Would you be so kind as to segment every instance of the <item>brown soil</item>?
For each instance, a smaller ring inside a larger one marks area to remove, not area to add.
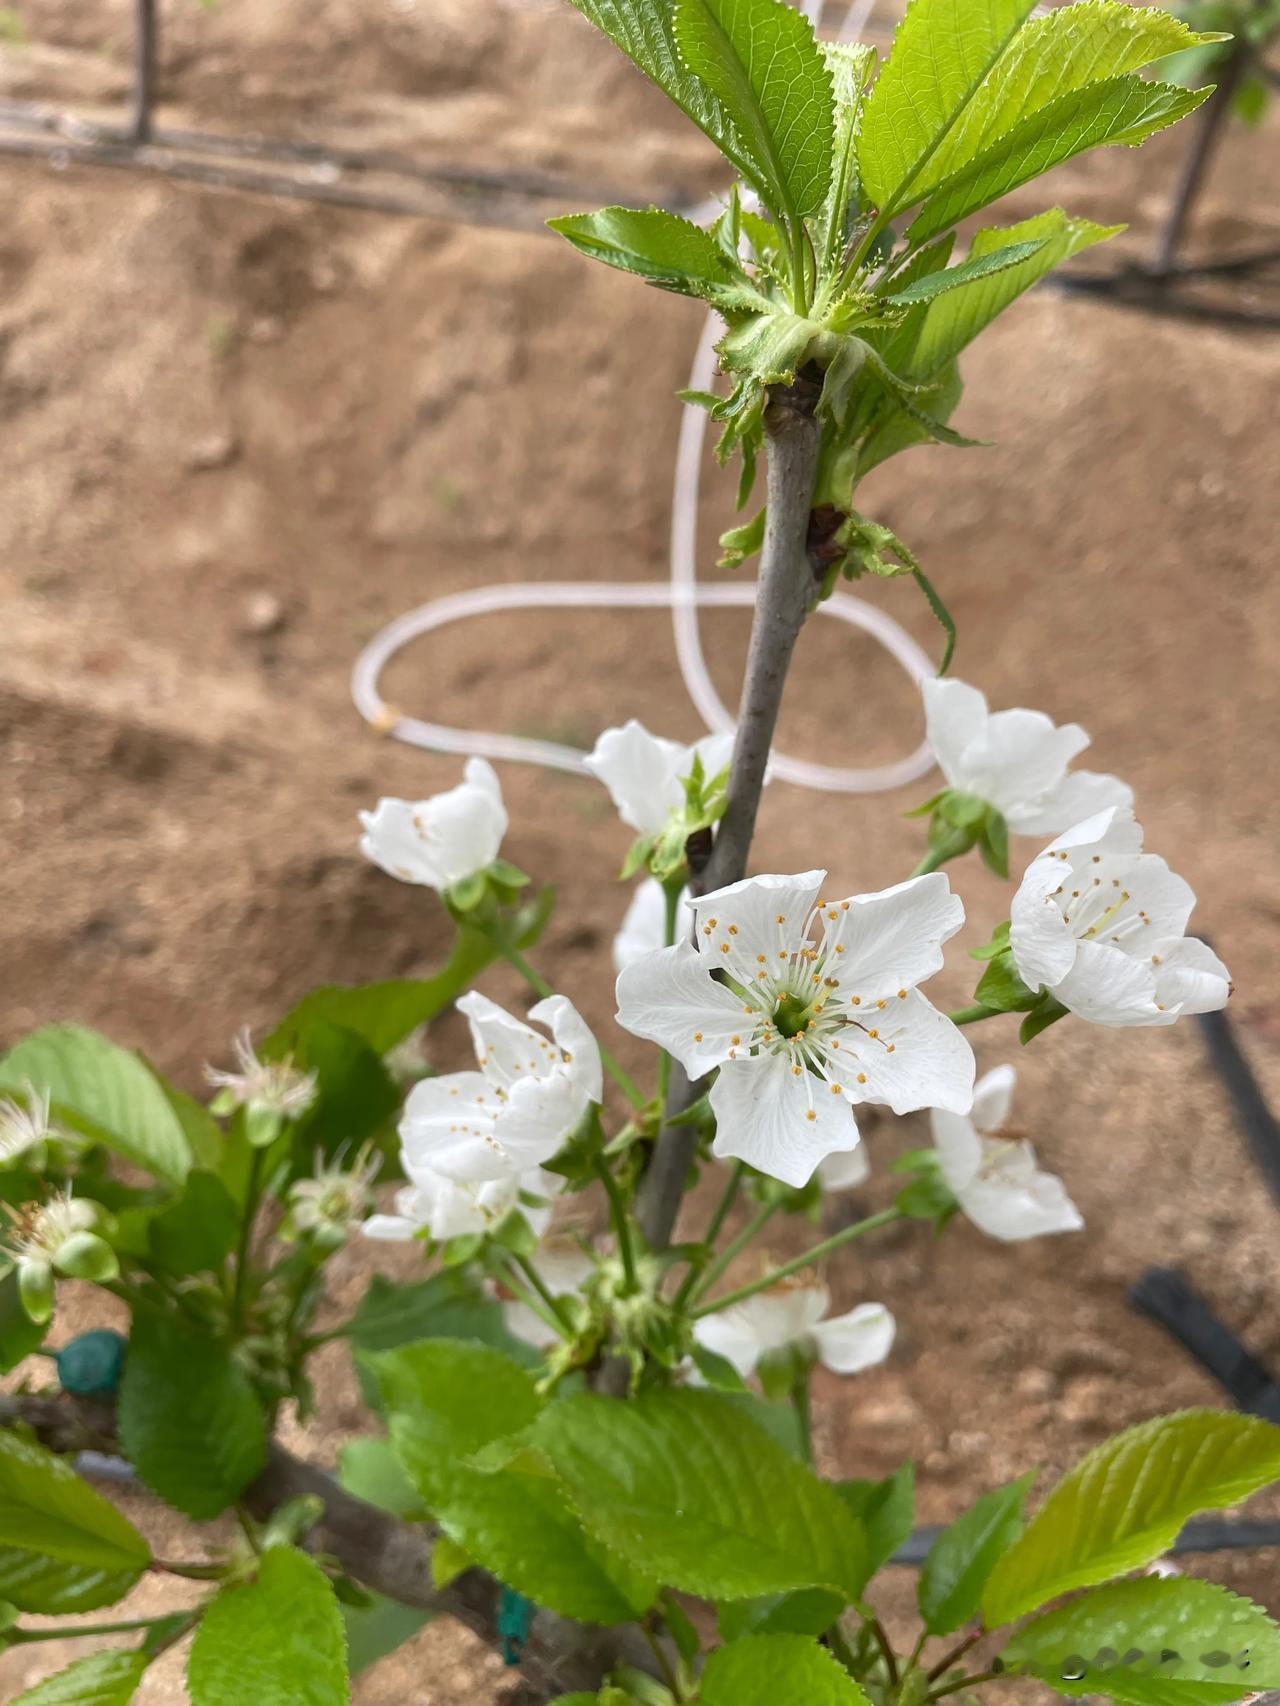
[[[6,162],[0,257],[0,402],[10,499],[0,514],[9,859],[1,924],[0,1038],[70,1016],[141,1047],[190,1086],[240,1023],[265,1024],[312,983],[410,972],[438,961],[447,935],[432,898],[383,878],[355,854],[354,813],[380,793],[426,794],[454,780],[458,765],[377,739],[350,710],[347,677],[357,645],[403,608],[453,588],[526,577],[661,577],[676,404],[700,318],[696,309],[585,263],[549,239],[240,198],[132,177]],[[988,451],[919,450],[877,475],[866,504],[914,544],[961,622],[958,668],[1001,704],[1030,703],[1090,727],[1096,764],[1133,780],[1150,846],[1166,852],[1202,896],[1198,921],[1234,969],[1239,1027],[1260,1075],[1280,1102],[1280,927],[1272,788],[1280,609],[1270,584],[1277,346],[1261,336],[1134,315],[1042,291],[1010,314],[969,361],[961,425],[1000,444]],[[938,1520],[1029,1463],[1057,1470],[1108,1431],[1158,1411],[1219,1397],[1124,1300],[1146,1263],[1180,1264],[1260,1354],[1280,1355],[1275,1217],[1189,1024],[1147,1036],[1062,1024],[1023,1059],[1018,1112],[1083,1207],[1087,1234],[1008,1250],[958,1225],[939,1244],[910,1228],[835,1263],[837,1298],[884,1297],[902,1324],[891,1363],[853,1384],[823,1383],[817,1423],[824,1464],[867,1476],[917,1456],[923,1520]],[[555,169],[627,188],[715,182],[705,149],[564,5],[424,0],[369,9],[347,0],[227,0],[215,11],[168,7],[165,96],[183,122],[402,146],[428,158]],[[388,696],[427,715],[580,741],[633,714],[668,734],[696,734],[660,616],[490,619],[408,654],[388,675]],[[626,838],[593,785],[509,766],[510,856],[565,897],[539,955],[550,976],[610,1033],[609,939],[625,900],[611,879]],[[787,750],[859,763],[899,755],[919,738],[917,704],[894,665],[845,629],[808,632],[782,731]],[[882,886],[915,863],[921,831],[899,815],[924,789],[876,802],[818,797],[775,785],[762,811],[757,866],[785,870],[825,862],[845,889]],[[45,0],[25,10],[32,46],[0,49],[0,91],[95,106],[121,96],[128,66],[125,0]],[[501,1667],[440,1625],[359,1681],[359,1703],[492,1701]],[[1146,243],[1178,154],[1170,141],[1065,170],[1018,213],[1056,197],[1094,218],[1132,218]],[[1268,236],[1275,129],[1230,137],[1201,226],[1205,242]],[[325,1459],[360,1420],[343,1354],[331,1352],[309,1448]],[[957,873],[979,942],[1008,906],[1002,887],[970,864]],[[731,702],[746,619],[708,618],[713,668]],[[1204,1563],[1280,1612],[1274,1557]],[[44,1650],[0,1656],[0,1692],[9,1698],[65,1654]],[[908,586],[872,591],[929,645],[936,636]],[[144,1685],[144,1706],[182,1698],[176,1653]],[[348,1294],[388,1257],[359,1249],[338,1264]],[[1012,1055],[1014,1038],[993,1026],[975,1039],[984,1067]],[[432,1050],[446,1067],[462,1058],[458,1026],[444,1022]],[[963,959],[939,983],[958,1002],[969,993]],[[920,1137],[875,1130],[876,1158]],[[708,504],[707,533],[727,511],[723,481]],[[515,1001],[517,984],[495,971],[485,989]]]

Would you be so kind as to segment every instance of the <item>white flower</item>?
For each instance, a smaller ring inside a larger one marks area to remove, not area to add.
[[[576,1245],[546,1246],[530,1258],[531,1265],[554,1297],[577,1294],[596,1266],[593,1260]],[[541,1349],[557,1344],[561,1336],[539,1315],[518,1299],[503,1303],[503,1314],[507,1329],[515,1336]]]
[[[239,1070],[232,1072],[205,1066],[205,1079],[220,1091],[215,1100],[216,1111],[230,1111],[238,1106],[254,1111],[296,1119],[309,1108],[315,1097],[317,1080],[315,1072],[303,1072],[293,1066],[291,1059],[261,1061],[253,1048],[250,1030],[246,1025],[232,1042]]]
[[[0,1166],[8,1165],[45,1144],[63,1136],[50,1123],[50,1095],[47,1091],[40,1093],[28,1079],[25,1085],[26,1106],[8,1097],[0,1100]]]
[[[119,1271],[116,1254],[97,1229],[104,1219],[98,1204],[72,1196],[70,1186],[44,1203],[28,1203],[17,1209],[2,1205],[13,1226],[7,1242],[0,1245],[0,1255],[16,1269],[21,1300],[28,1316],[39,1324],[48,1321],[54,1309],[54,1273],[101,1282],[115,1278]]]
[[[464,1182],[502,1179],[550,1160],[603,1091],[600,1050],[584,1021],[565,997],[553,995],[532,1007],[529,1018],[549,1026],[551,1041],[483,996],[473,991],[456,1003],[468,1018],[479,1069],[422,1080],[409,1092],[399,1129],[406,1162]]]
[[[695,758],[700,755],[708,781],[721,772],[731,761],[733,734],[711,734],[688,746],[652,735],[634,718],[622,727],[603,732],[585,763],[588,770],[605,784],[623,822],[643,835],[657,835],[664,829],[671,813],[684,807],[683,780],[691,774]]]
[[[764,1357],[794,1344],[811,1348],[818,1361],[833,1372],[850,1375],[884,1362],[890,1351],[897,1328],[893,1316],[881,1303],[866,1303],[843,1315],[826,1319],[831,1297],[825,1285],[807,1286],[782,1285],[695,1321],[694,1336],[705,1348],[725,1358],[745,1380]]]
[[[612,945],[612,954],[615,971],[621,972],[648,953],[665,945],[666,917],[666,897],[662,886],[655,878],[647,878],[637,886]],[[689,892],[685,888],[680,897],[682,906],[687,901]]]
[[[289,1188],[287,1226],[296,1235],[309,1234],[335,1246],[342,1241],[350,1227],[364,1218],[370,1204],[370,1188],[380,1168],[380,1159],[365,1148],[355,1159],[351,1167],[345,1166],[342,1152],[326,1163],[322,1153],[317,1153],[315,1171],[312,1177],[295,1181]]]
[[[620,974],[616,988],[621,1025],[669,1050],[694,1080],[719,1067],[709,1098],[717,1123],[715,1154],[739,1158],[792,1186],[804,1185],[824,1156],[855,1149],[860,1139],[850,1105],[866,1101],[888,1104],[897,1114],[937,1105],[965,1113],[971,1105],[975,1063],[968,1041],[915,987],[943,965],[942,944],[962,926],[964,911],[943,873],[926,874],[876,894],[829,902],[818,899],[825,872],[751,877],[693,902],[697,947],[687,939],[649,954]],[[820,918],[824,933],[815,941],[812,932]]]
[[[952,678],[928,678],[922,685],[928,741],[951,788],[983,800],[999,812],[1013,832],[1026,835],[1055,834],[1106,807],[1131,805],[1132,789],[1113,776],[1085,771],[1068,772],[1069,763],[1090,744],[1088,735],[1075,723],[1058,728],[1044,713],[1018,708],[992,714],[980,690]]]
[[[1031,989],[1046,988],[1065,1007],[1089,1021],[1114,1026],[1170,1024],[1181,1015],[1220,1010],[1231,992],[1228,969],[1206,944],[1184,933],[1196,899],[1188,883],[1170,871],[1163,859],[1142,852],[1142,830],[1128,810],[1113,808],[1076,825],[1031,862],[1011,906],[1010,945],[1018,973]]]
[[[441,1242],[491,1231],[515,1208],[519,1208],[536,1236],[541,1236],[551,1220],[551,1201],[563,1182],[538,1168],[477,1184],[455,1182],[427,1168],[405,1163],[410,1182],[395,1193],[395,1214],[375,1214],[365,1221],[360,1229],[367,1238],[382,1241],[405,1242],[422,1234]],[[522,1194],[549,1200],[536,1208],[521,1201]]]
[[[986,1235],[1007,1242],[1083,1228],[1084,1222],[1059,1178],[1038,1168],[1032,1144],[1012,1134],[1003,1135],[1015,1083],[1015,1068],[1006,1064],[986,1074],[975,1086],[973,1107],[969,1117],[942,1110],[932,1111],[932,1131],[941,1171],[965,1215]]]
[[[359,813],[365,832],[359,848],[377,866],[403,881],[428,886],[441,893],[490,866],[497,858],[508,821],[497,776],[488,761],[472,757],[465,766],[464,781],[454,788],[418,803],[391,797],[380,799],[375,811]]]

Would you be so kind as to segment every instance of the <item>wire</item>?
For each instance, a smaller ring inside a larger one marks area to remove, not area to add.
[[[734,721],[712,683],[701,640],[699,612],[702,608],[752,607],[756,599],[753,581],[698,583],[697,574],[699,488],[706,433],[706,413],[695,405],[685,404],[679,429],[673,489],[669,581],[610,584],[553,582],[490,586],[436,598],[390,623],[362,651],[353,668],[351,691],[356,708],[369,723],[396,739],[435,752],[535,764],[576,774],[587,774],[583,751],[559,743],[487,731],[465,730],[404,714],[384,701],[378,686],[383,668],[409,643],[452,623],[477,616],[520,609],[671,609],[677,664],[694,707],[710,732],[732,732]],[[771,758],[771,775],[815,791],[871,794],[905,785],[926,774],[934,762],[926,741],[905,758],[872,768],[836,767],[776,753]],[[896,621],[862,599],[838,591],[817,607],[819,612],[865,631],[887,650],[914,684],[935,673],[929,655]],[[718,318],[710,314],[696,349],[689,388],[706,392],[714,380]],[[865,29],[875,0],[858,0],[845,19],[855,35]],[[695,221],[714,216],[720,204],[714,199],[690,214]],[[823,0],[804,0],[804,13],[817,24]]]

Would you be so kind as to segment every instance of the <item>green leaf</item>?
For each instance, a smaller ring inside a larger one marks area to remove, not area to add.
[[[925,302],[971,281],[1003,271],[1029,258],[1045,246],[1045,239],[1037,239],[1013,244],[972,256],[955,266],[930,273],[887,295],[884,300],[897,305],[912,305]]]
[[[1190,91],[1128,75],[1111,78],[1064,95],[1021,122],[933,193],[907,232],[911,242],[923,241],[1037,176],[1091,148],[1118,145],[1134,146],[1195,110],[1212,91],[1208,89]]]
[[[0,1373],[7,1373],[38,1348],[44,1340],[47,1324],[33,1322],[22,1305],[16,1270],[11,1270],[0,1278]]]
[[[803,1636],[775,1634],[750,1636],[721,1647],[710,1655],[702,1677],[699,1695],[702,1706],[780,1706],[784,1702],[815,1706],[869,1706],[867,1695],[828,1651]]]
[[[1021,1628],[1001,1656],[1008,1668],[1032,1674],[1067,1696],[1102,1695],[1138,1706],[1215,1706],[1253,1692],[1280,1686],[1280,1630],[1262,1608],[1219,1587],[1189,1578],[1148,1578],[1111,1584],[1083,1595]]]
[[[575,7],[616,44],[717,146],[744,176],[750,173],[750,156],[728,115],[713,91],[685,64],[677,47],[671,0],[571,0]]]
[[[350,1326],[350,1340],[356,1352],[380,1352],[428,1339],[473,1340],[490,1346],[517,1360],[533,1365],[539,1360],[531,1348],[508,1332],[501,1303],[483,1291],[474,1272],[449,1267],[425,1280],[401,1286],[380,1275],[375,1275],[360,1301]]]
[[[674,0],[675,39],[684,64],[714,93],[730,116],[751,160],[746,173],[772,211],[791,219],[815,216],[823,207],[832,179],[834,116],[831,74],[808,19],[783,0]]]
[[[858,201],[857,142],[866,89],[875,65],[875,49],[861,44],[842,42],[821,44],[831,76],[834,105],[834,164],[822,224],[822,253],[827,271],[832,271],[839,265],[846,240],[849,218]]]
[[[313,1560],[293,1548],[275,1547],[263,1554],[254,1582],[223,1588],[204,1612],[194,1638],[186,1673],[193,1706],[347,1706],[349,1696],[343,1623],[332,1587]]]
[[[150,1661],[145,1653],[130,1651],[106,1651],[81,1659],[14,1698],[10,1706],[128,1706]]]
[[[626,1401],[585,1393],[550,1405],[523,1437],[529,1449],[556,1470],[588,1531],[637,1569],[652,1571],[669,1587],[719,1600],[823,1585],[854,1599],[868,1578],[867,1542],[860,1524],[835,1491],[749,1421],[733,1399],[707,1391],[651,1392]]]
[[[787,1634],[817,1637],[825,1633],[836,1622],[845,1606],[845,1596],[820,1588],[725,1602],[718,1607],[718,1626],[723,1641],[734,1641],[750,1634]]]
[[[1123,0],[1085,0],[1031,20],[1018,32],[981,89],[979,97],[968,106],[911,187],[913,201],[953,177],[1029,117],[1069,93],[1139,69],[1157,59],[1210,39],[1191,33],[1186,24],[1156,9],[1137,8]]]
[[[918,1584],[918,1601],[927,1631],[935,1635],[953,1632],[977,1612],[987,1580],[998,1560],[1022,1532],[1024,1506],[1035,1472],[983,1496],[939,1535],[924,1561]]]
[[[376,1050],[358,1033],[322,1020],[313,1022],[302,1039],[295,1059],[300,1068],[317,1073],[316,1099],[296,1124],[293,1151],[310,1171],[316,1149],[328,1156],[380,1130],[399,1110],[402,1095]]]
[[[914,1518],[914,1465],[908,1461],[891,1475],[878,1481],[851,1479],[835,1483],[836,1491],[856,1518],[861,1522],[867,1536],[870,1574],[875,1574],[911,1535]]]
[[[431,1614],[415,1607],[405,1605],[376,1593],[370,1604],[362,1606],[342,1605],[341,1610],[346,1636],[349,1673],[355,1676],[411,1639],[431,1620]]]
[[[988,1627],[1007,1623],[1058,1595],[1144,1565],[1168,1549],[1185,1521],[1199,1511],[1232,1505],[1280,1477],[1280,1428],[1258,1419],[1224,1412],[1189,1410],[1130,1428],[1091,1451],[1056,1487],[1014,1546],[1005,1554],[989,1578],[981,1603]]]
[[[0,1597],[29,1612],[66,1612],[91,1609],[114,1602],[127,1592],[150,1561],[150,1549],[140,1533],[65,1462],[36,1445],[11,1433],[0,1432]]]
[[[180,1185],[194,1161],[187,1131],[162,1082],[139,1056],[116,1045],[97,1032],[74,1025],[55,1025],[38,1030],[19,1043],[0,1061],[0,1092],[23,1092],[28,1081],[52,1097],[52,1118],[169,1184]]]
[[[218,1271],[234,1247],[240,1224],[240,1208],[218,1175],[194,1168],[188,1175],[181,1198],[149,1221],[147,1232],[150,1253],[158,1263],[172,1273],[184,1275]]]
[[[194,1519],[208,1521],[232,1504],[267,1461],[265,1419],[249,1381],[223,1345],[178,1322],[162,1317],[135,1317],[120,1389],[117,1417],[121,1448],[145,1484],[163,1500]]]
[[[859,142],[859,159],[865,199],[886,218],[912,199],[912,188],[971,102],[1032,9],[1035,0],[912,0],[864,111]]]
[[[353,1440],[340,1447],[338,1481],[346,1491],[385,1511],[408,1520],[422,1520],[428,1514],[389,1442],[371,1435]]]
[[[490,938],[471,928],[460,928],[448,962],[435,976],[427,979],[381,981],[359,986],[324,985],[308,993],[289,1011],[260,1046],[262,1058],[277,1059],[296,1052],[313,1026],[319,1023],[335,1025],[361,1036],[379,1056],[388,1052],[418,1028],[445,1010],[498,955]]]
[[[541,1408],[533,1377],[524,1368],[485,1346],[437,1340],[366,1358],[379,1383],[394,1447],[408,1476],[446,1534],[472,1558],[513,1589],[562,1614],[585,1622],[609,1624],[628,1620],[652,1603],[657,1583],[638,1582],[585,1533],[554,1481],[509,1470],[481,1471],[466,1461],[486,1446],[533,1423]]]
[[[655,208],[644,211],[612,206],[594,213],[561,216],[547,221],[550,228],[565,237],[579,251],[606,264],[637,275],[662,288],[697,297],[707,297],[734,281],[724,254],[710,233],[692,222]]]

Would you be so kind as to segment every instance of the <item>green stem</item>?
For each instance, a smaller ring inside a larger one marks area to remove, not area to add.
[[[543,1304],[536,1295],[525,1288],[516,1278],[511,1266],[500,1268],[497,1276],[515,1299],[527,1308],[563,1340],[569,1336],[566,1326],[555,1311]],[[514,1261],[524,1267],[523,1260],[513,1256]]]
[[[4,1633],[7,1644],[24,1645],[53,1640],[103,1636],[149,1629],[168,1621],[168,1616],[87,1625],[46,1627],[38,1630],[11,1628]]]
[[[674,944],[678,919],[681,882],[668,883],[664,888],[665,910],[664,945],[669,947]],[[666,1049],[659,1051],[657,1086],[657,1098],[660,1106],[665,1107],[669,1089],[671,1070],[671,1058]]]
[[[595,1169],[605,1189],[609,1201],[610,1215],[629,1293],[634,1293],[637,1285],[636,1271],[629,1226],[627,1209],[617,1182],[606,1160],[598,1155],[595,1160]]]
[[[799,1256],[764,1275],[694,1310],[693,1320],[718,1311],[767,1289],[793,1274],[818,1262],[838,1248],[869,1232],[891,1224],[903,1217],[902,1212],[895,1206],[845,1228]]]
[[[896,1655],[880,1620],[873,1615],[866,1618],[867,1626],[871,1631],[884,1658],[891,1688],[895,1690],[900,1686],[900,1678]]]
[[[225,1576],[227,1571],[225,1566],[220,1564],[182,1564],[153,1559],[151,1567],[155,1570],[186,1579],[201,1581],[221,1581]]]
[[[233,1331],[239,1334],[244,1328],[247,1297],[248,1265],[257,1210],[261,1194],[265,1150],[259,1147],[253,1147],[251,1154],[242,1218],[237,1247],[235,1280],[231,1303],[231,1320]]]
[[[955,1693],[972,1688],[976,1685],[1007,1677],[1011,1673],[992,1669],[975,1675],[963,1677],[931,1692],[926,1698],[930,1701],[935,1701]]]
[[[535,971],[518,951],[508,943],[497,938],[493,938],[501,953],[529,984],[541,998],[546,999],[554,993],[552,987]],[[616,1059],[601,1044],[600,1053],[603,1066],[636,1109],[646,1108],[647,1102],[639,1088]]]
[[[733,1239],[727,1245],[693,1288],[690,1299],[694,1301],[712,1287],[733,1261],[749,1244],[777,1210],[778,1203],[770,1203],[762,1206]],[[695,1317],[705,1310],[694,1310]]]
[[[976,1645],[984,1632],[981,1628],[970,1631],[937,1662],[926,1672],[926,1680],[931,1683],[940,1679]],[[920,1645],[922,1646],[925,1637],[922,1633]]]
[[[645,1621],[639,1625],[658,1666],[664,1682],[669,1691],[679,1700],[681,1696],[678,1680],[657,1636]]]
[[[961,1026],[980,1021],[998,1015],[998,1010],[989,1007],[981,1003],[974,1004],[951,1012],[946,1015],[954,1025]]]
[[[703,1248],[708,1256],[735,1199],[746,1171],[746,1163],[737,1160],[730,1174],[729,1180],[713,1213],[702,1241]],[[678,1310],[684,1306],[700,1276],[703,1258],[695,1257],[691,1262],[687,1273],[673,1299],[673,1305]]]
[[[797,1379],[792,1389],[791,1398],[798,1420],[805,1461],[812,1467],[814,1460],[812,1433],[811,1400],[811,1371],[807,1369]]]
[[[556,1298],[538,1272],[529,1258],[515,1254],[516,1262],[561,1329],[567,1332],[569,1324]]]

